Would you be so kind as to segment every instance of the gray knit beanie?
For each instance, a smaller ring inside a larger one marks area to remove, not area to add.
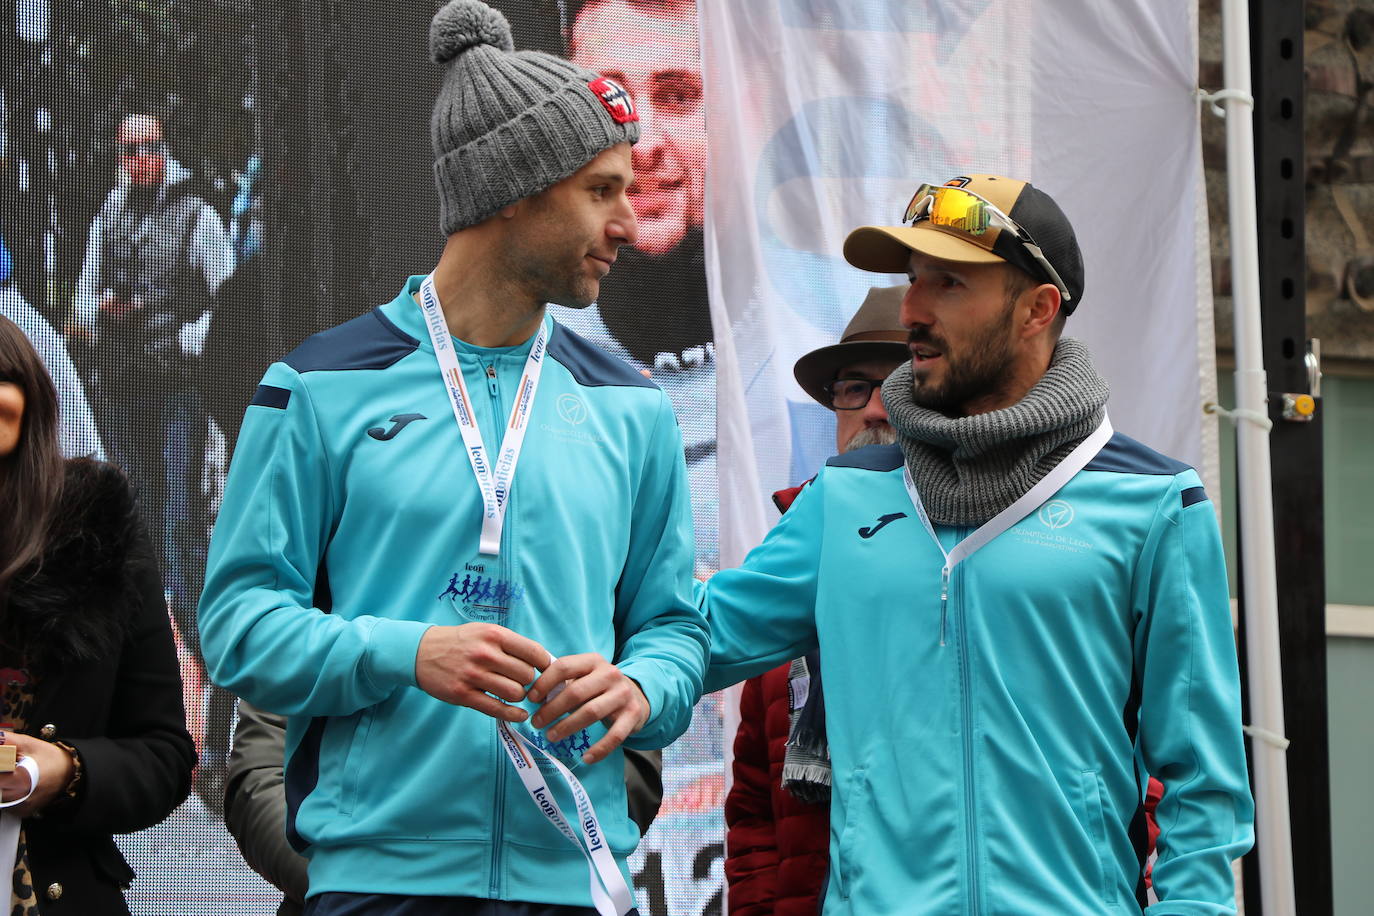
[[[619,143],[639,140],[638,114],[628,93],[617,83],[553,55],[531,51],[515,52],[510,26],[502,14],[478,0],[451,0],[433,18],[430,31],[431,58],[446,69],[431,119],[435,179],[440,201],[440,223],[445,236],[481,221],[504,207],[541,191],[572,174],[604,150]]]

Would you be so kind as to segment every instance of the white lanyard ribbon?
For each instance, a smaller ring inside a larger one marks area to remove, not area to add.
[[[524,440],[541,374],[547,339],[547,327],[543,322],[528,355],[494,468],[489,459],[447,325],[430,275],[421,283],[419,303],[440,368],[445,387],[466,448],[467,455],[482,494],[484,508],[480,541],[480,553],[491,556],[498,556],[509,492]]]
[[[14,870],[22,818],[8,812],[2,812],[0,816],[0,878],[3,882],[0,886],[7,888]],[[34,757],[25,757],[16,765],[30,774],[30,788],[22,797],[0,802],[0,809],[7,808],[20,804],[28,799],[39,784],[40,772],[37,762]],[[9,893],[4,895],[9,901]]]
[[[582,852],[588,863],[590,889],[595,908],[600,916],[625,916],[634,906],[631,892],[611,853],[587,792],[579,780],[558,760],[501,721],[498,725],[498,733],[502,744],[526,791],[543,814],[562,834]],[[535,753],[541,754],[553,765],[571,790],[577,809],[581,838],[574,832],[549,789],[543,774],[535,762]]]
[[[1101,424],[1032,488],[987,522],[961,540],[951,550],[946,550],[934,528],[907,467],[903,468],[904,484],[920,520],[944,558],[942,570],[940,644],[944,646],[946,611],[951,570],[959,563],[1016,524],[1065,485],[1092,460],[1111,438],[1114,431],[1105,413]]]

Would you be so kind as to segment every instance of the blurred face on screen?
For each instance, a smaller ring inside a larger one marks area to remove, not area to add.
[[[633,95],[640,116],[641,138],[632,150],[636,182],[629,192],[639,221],[640,237],[636,247],[645,254],[658,255],[674,250],[691,230],[702,226],[706,143],[695,0],[592,0],[580,9],[570,31],[570,55],[573,62],[615,79]]]
[[[166,151],[161,125],[157,118],[149,115],[135,114],[126,117],[121,123],[117,133],[120,164],[132,185],[146,187],[155,187],[161,184],[165,175]]]

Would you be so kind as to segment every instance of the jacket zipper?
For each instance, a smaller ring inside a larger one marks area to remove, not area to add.
[[[962,714],[962,725],[966,832],[966,850],[970,900],[970,913],[976,916],[981,913],[979,874],[977,863],[977,839],[974,776],[973,711],[971,697],[971,684],[970,659],[968,639],[968,618],[961,588],[956,599],[956,611],[958,615]],[[961,567],[959,577],[962,584],[963,572]],[[960,540],[968,533],[960,531]]]
[[[941,594],[939,636],[939,646],[942,648],[946,646],[946,634],[947,614],[951,568],[947,558],[941,572]]]
[[[504,841],[504,802],[506,773],[509,763],[499,745],[499,738],[492,729],[493,738],[497,739],[495,748],[496,762],[493,827],[493,839],[491,857],[490,896],[494,899],[500,899],[501,853]],[[503,432],[504,426],[501,418],[500,399],[494,362],[484,367],[494,421],[493,426],[496,432]],[[504,529],[502,535],[501,553],[497,566],[498,583],[504,579],[504,569],[507,559],[505,547],[506,537]],[[493,457],[498,453],[502,443],[498,440],[488,444],[488,454]]]

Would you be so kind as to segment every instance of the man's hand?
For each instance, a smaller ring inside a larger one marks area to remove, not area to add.
[[[90,330],[74,320],[70,320],[63,325],[62,333],[69,341],[88,343],[92,342],[93,336]]]
[[[651,712],[648,701],[637,684],[599,654],[589,653],[560,658],[553,662],[530,688],[527,698],[536,703],[543,702],[531,721],[534,726],[541,729],[552,722],[557,723],[546,733],[549,741],[556,743],[598,721],[604,721],[609,731],[582,756],[583,762],[590,764],[604,759],[630,735],[639,730],[647,721]],[[560,684],[564,688],[552,696]]]
[[[499,625],[473,622],[455,626],[433,626],[425,632],[420,642],[416,660],[416,679],[421,689],[439,699],[452,704],[469,707],[497,719],[513,722],[523,721],[528,715],[524,710],[507,704],[521,701],[526,697],[525,685],[534,680],[540,667],[548,664],[551,654],[536,642]]]
[[[107,291],[101,298],[99,302],[99,310],[108,317],[117,320],[125,319],[132,313],[143,308],[141,298],[133,297],[127,300],[118,298],[111,292]]]

